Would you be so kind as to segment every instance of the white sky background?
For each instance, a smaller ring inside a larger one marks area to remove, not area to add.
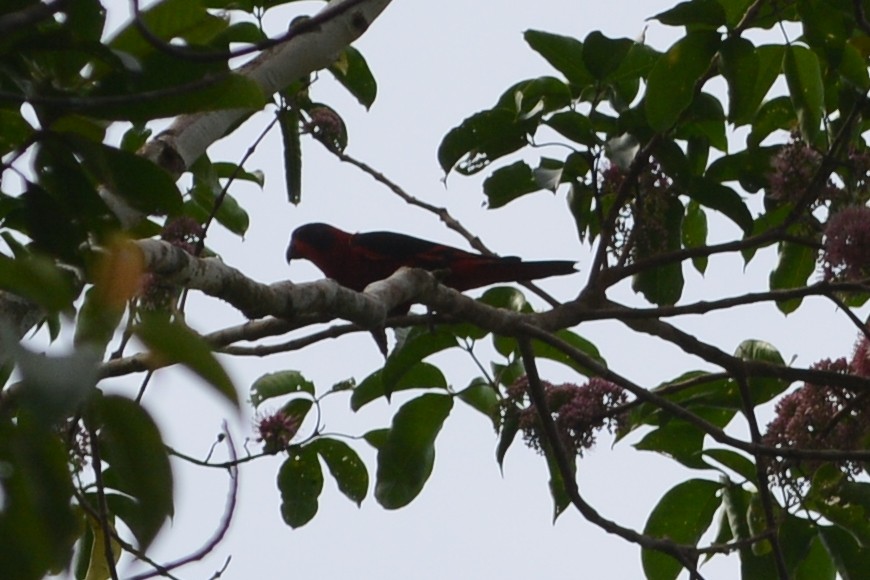
[[[369,496],[360,510],[338,492],[328,472],[318,515],[307,526],[293,531],[281,520],[275,477],[283,455],[243,465],[238,509],[227,539],[204,562],[178,570],[181,578],[208,578],[232,555],[224,578],[378,578],[384,580],[465,578],[634,578],[642,576],[639,549],[589,524],[570,507],[553,526],[545,460],[516,441],[506,459],[503,478],[495,460],[496,437],[487,419],[458,400],[440,435],[434,472],[422,494],[409,507],[388,513]],[[610,37],[639,37],[646,19],[675,3],[663,0],[480,2],[395,0],[355,46],[365,55],[378,81],[379,95],[368,113],[324,73],[312,89],[312,97],[336,108],[349,125],[348,153],[374,166],[420,199],[445,207],[495,251],[531,259],[577,259],[581,273],[541,284],[561,300],[573,299],[585,279],[590,250],[579,243],[563,192],[533,194],[496,211],[485,210],[480,179],[452,175],[444,188],[435,152],[443,135],[468,115],[492,105],[504,89],[520,79],[559,74],[525,44],[521,33],[530,28],[583,37],[597,28]],[[393,230],[465,247],[464,241],[429,214],[410,207],[358,170],[341,164],[310,139],[303,142],[303,204],[289,206],[284,188],[280,136],[274,130],[245,167],[266,172],[266,190],[242,183],[230,190],[251,213],[251,229],[243,241],[215,226],[208,241],[226,262],[262,282],[316,280],[320,272],[306,263],[285,265],[284,253],[291,229],[303,223],[325,221],[351,231]],[[676,323],[730,352],[747,337],[768,340],[803,367],[818,359],[849,354],[856,332],[831,304],[819,302],[786,318],[772,307],[746,308],[737,313],[682,319]],[[671,486],[688,477],[717,478],[717,472],[688,472],[653,454],[634,451],[628,440],[611,451],[608,436],[578,464],[580,491],[604,516],[640,530],[657,499]],[[204,457],[226,418],[238,444],[254,434],[248,408],[240,419],[192,375],[175,369],[157,372],[144,398],[169,444],[189,454]],[[363,378],[383,363],[367,333],[264,359],[223,359],[244,398],[252,381],[265,372],[297,368],[322,391],[349,377]],[[157,561],[171,560],[195,550],[210,537],[221,519],[228,483],[224,472],[175,464],[177,517],[161,534],[151,554]],[[667,345],[634,334],[618,324],[593,323],[575,330],[597,344],[612,368],[649,387],[703,365]],[[768,250],[744,271],[741,259],[712,258],[705,279],[688,267],[685,301],[737,294],[741,289],[764,288],[773,253]],[[370,404],[357,415],[348,412],[348,397],[336,396],[324,405],[325,430],[356,435],[386,425],[407,395]],[[190,300],[189,323],[203,333],[242,322],[242,316],[216,300],[197,296]],[[259,114],[209,151],[213,159],[238,161],[271,117]],[[463,388],[478,374],[467,357],[435,358],[456,390]],[[313,13],[322,3],[297,3],[266,17],[271,35],[279,34],[302,7]],[[646,42],[663,51],[683,31],[650,23]],[[705,570],[709,578],[735,577],[738,560],[721,558]],[[560,367],[542,363],[542,377],[555,382],[583,379]],[[353,443],[375,477],[375,451],[362,441]],[[721,219],[710,219],[716,238],[738,235],[735,228]],[[133,397],[139,376],[110,382]],[[126,2],[115,0],[109,10],[126,10]],[[122,576],[143,569],[122,564]],[[635,299],[624,290],[613,297],[626,301]],[[541,155],[560,155],[565,150],[541,151]]]

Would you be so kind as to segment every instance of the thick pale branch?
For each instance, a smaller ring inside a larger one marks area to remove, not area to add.
[[[266,51],[237,71],[257,83],[267,97],[299,79],[331,65],[340,55],[344,49],[365,32],[371,23],[389,4],[391,0],[367,0],[359,3],[349,10],[340,13],[321,24],[317,30],[295,36],[285,43]],[[187,115],[177,118],[169,128],[144,146],[142,154],[173,174],[178,175],[187,168],[213,143],[222,137],[236,124],[254,111],[242,109],[233,109]],[[328,10],[347,0],[331,0],[323,10]]]

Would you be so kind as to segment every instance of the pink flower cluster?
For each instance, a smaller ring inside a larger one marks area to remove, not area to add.
[[[824,279],[829,280],[835,279],[842,280],[857,280],[870,276],[870,208],[863,206],[851,206],[834,213],[828,220],[825,231],[823,262]]]
[[[257,425],[257,429],[259,436],[257,441],[263,443],[263,452],[270,454],[276,454],[286,449],[298,431],[300,426],[300,422],[297,416],[290,415],[280,410],[270,415],[260,418]]]
[[[825,450],[856,450],[864,448],[870,434],[870,391],[858,392],[833,385],[819,385],[808,383],[781,399],[775,407],[776,417],[768,426],[762,442],[766,445],[779,448]],[[818,460],[806,460],[778,457],[767,460],[767,468],[770,475],[784,482],[796,484],[802,479],[810,477],[825,462]],[[866,338],[861,338],[851,362],[844,357],[834,361],[824,360],[814,365],[812,369],[869,377],[868,342]],[[859,462],[844,459],[831,462],[847,474],[857,474],[862,467]]]
[[[547,404],[563,443],[572,452],[582,456],[583,450],[592,448],[595,444],[597,431],[606,427],[611,433],[623,426],[624,416],[614,410],[626,403],[627,397],[625,391],[613,383],[600,378],[592,378],[585,384],[580,386],[569,383],[558,385],[543,381]],[[530,402],[528,395],[528,379],[524,375],[508,388],[504,409],[505,413],[516,413],[527,445],[540,451],[543,449],[538,412],[534,404]]]

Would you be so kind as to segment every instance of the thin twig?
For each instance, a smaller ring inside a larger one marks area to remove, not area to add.
[[[112,580],[119,580],[117,571],[112,543],[113,535],[112,528],[109,523],[108,518],[109,511],[107,503],[103,478],[100,443],[96,430],[90,424],[86,422],[90,443],[98,506],[98,520],[103,534],[105,557],[106,564]]]
[[[231,488],[227,497],[227,503],[223,517],[218,529],[209,541],[198,550],[182,558],[163,565],[162,569],[168,571],[202,559],[213,551],[221,542],[227,533],[235,512],[238,494],[238,468],[232,463],[237,461],[237,456],[233,440],[226,423],[224,423],[223,430],[231,460],[231,465],[227,467],[231,482]],[[143,580],[164,574],[160,569],[135,576],[130,580]]]

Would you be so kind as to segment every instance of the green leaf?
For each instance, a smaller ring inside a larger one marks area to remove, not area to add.
[[[687,191],[689,197],[703,205],[722,213],[742,229],[744,234],[748,235],[752,232],[753,224],[753,218],[746,204],[738,193],[731,188],[707,177],[700,177],[692,180]]]
[[[795,108],[788,96],[780,96],[764,103],[756,113],[749,136],[747,138],[747,146],[751,148],[756,147],[773,132],[779,130],[793,130],[797,122]]]
[[[499,439],[496,452],[496,456],[499,467],[503,475],[504,465],[504,459],[508,450],[513,442],[519,430],[519,412],[507,412],[502,421],[499,432]]]
[[[531,48],[537,52],[552,66],[565,76],[569,82],[579,87],[584,87],[593,83],[594,78],[588,69],[584,66],[583,49],[583,44],[575,38],[534,30],[527,30],[524,34],[524,38]]]
[[[129,87],[124,84],[127,79],[119,79],[115,84],[106,86],[95,98],[92,105],[83,108],[88,114],[99,119],[118,120],[140,123],[157,119],[217,110],[238,109],[253,111],[261,109],[267,103],[262,90],[252,79],[236,74],[225,72],[207,79],[184,78],[177,82],[155,87]],[[160,62],[148,68],[157,71],[164,71]],[[159,72],[153,72],[154,82],[159,82]],[[174,76],[184,76],[185,70]]]
[[[691,31],[674,45],[659,59],[649,75],[647,92],[644,101],[645,111],[649,124],[655,131],[664,132],[670,129],[677,121],[681,115],[691,104],[695,96],[696,85],[708,68],[712,58],[718,49],[720,41],[718,33],[708,31]]]
[[[69,134],[66,138],[75,153],[81,157],[82,163],[98,182],[120,196],[133,207],[143,212],[175,215],[181,210],[182,201],[180,193],[173,180],[168,173],[150,161],[138,155]]]
[[[318,508],[318,500],[323,488],[324,479],[317,452],[309,445],[304,447],[294,447],[290,449],[288,459],[282,464],[277,477],[277,484],[282,496],[281,513],[284,520],[291,528],[298,528],[306,524],[316,515]]]
[[[553,521],[554,523],[571,503],[571,499],[568,495],[564,479],[556,461],[553,453],[549,448],[545,448],[545,453],[547,461],[547,465],[550,476],[548,484],[553,502]],[[576,458],[572,455],[569,459],[572,469],[572,473],[576,472]]]
[[[390,394],[400,391],[414,389],[447,389],[448,385],[445,376],[437,366],[425,362],[419,362],[407,370],[391,386]],[[368,403],[386,395],[385,386],[382,377],[383,370],[378,370],[370,375],[354,388],[350,403],[352,410],[357,411]]]
[[[771,290],[798,288],[805,286],[815,269],[818,251],[806,245],[787,242],[781,242],[778,247],[778,253],[779,259],[777,265],[770,273],[769,282]],[[787,315],[797,309],[803,300],[798,298],[790,300],[777,302],[777,308]]]
[[[726,23],[726,14],[720,3],[715,0],[693,0],[681,2],[672,8],[652,17],[664,24],[672,26],[685,26],[692,29],[699,28],[710,28],[715,30]]]
[[[750,121],[760,103],[760,99],[756,102],[756,81],[758,76],[759,60],[755,45],[750,41],[740,37],[729,37],[724,41],[720,50],[720,70],[728,85],[728,94],[729,100],[728,119],[736,126],[744,125]]]
[[[818,535],[811,540],[808,552],[804,558],[799,562],[794,575],[795,580],[835,580],[837,577],[837,571],[835,565],[830,556],[827,552],[822,541]]]
[[[19,112],[16,112],[0,109],[0,127],[2,127],[2,131],[0,131],[0,155],[4,155],[16,149],[32,136],[34,131],[32,126],[22,116]]]
[[[677,262],[642,270],[632,277],[632,289],[636,292],[641,294],[650,302],[660,306],[676,304],[682,294],[684,282],[681,263]],[[644,234],[651,237],[664,235],[665,239],[652,239],[642,247],[637,248],[637,260],[639,261],[663,252],[680,250],[682,225],[684,210],[682,203],[675,197],[667,198],[661,225],[656,228],[648,228]]]
[[[384,388],[384,395],[389,399],[399,381],[412,369],[418,366],[421,361],[432,354],[457,346],[456,338],[451,333],[438,329],[432,330],[426,327],[415,327],[408,335],[400,347],[393,350],[388,357],[382,370],[381,378]]]
[[[3,547],[0,551],[0,577],[27,580],[36,580],[61,571],[69,565],[74,543],[80,534],[80,518],[71,509],[73,488],[69,471],[67,450],[57,435],[52,431],[25,421],[12,422],[6,417],[0,419],[0,463],[5,468],[2,483],[3,508],[0,512],[0,535],[3,539]]]
[[[153,35],[167,42],[177,37],[182,38],[192,43],[199,43],[207,41],[226,28],[226,24],[222,18],[210,14],[200,1],[182,0],[164,0],[151,5],[141,13],[141,21]],[[113,49],[134,55],[141,56],[158,50],[151,41],[143,36],[136,22],[131,21],[111,39],[110,44]]]
[[[748,482],[753,482],[757,480],[755,465],[752,460],[737,452],[729,449],[713,448],[715,449],[707,449],[702,452],[703,455],[710,458],[727,467],[742,477]]]
[[[213,354],[211,345],[189,328],[179,323],[172,323],[155,316],[145,318],[142,323],[135,327],[135,333],[146,345],[154,356],[163,364],[182,364],[200,376],[237,409],[240,408],[238,396],[230,378]]]
[[[674,459],[684,465],[694,469],[706,469],[710,467],[700,457],[703,448],[705,433],[696,426],[680,419],[671,419],[647,434],[634,447],[640,450],[654,451]],[[721,425],[728,422],[735,412],[727,409],[718,409],[704,408],[695,406],[693,412],[712,423]]]
[[[323,437],[315,440],[309,446],[318,453],[325,462],[331,474],[336,480],[339,490],[349,499],[360,506],[367,494],[369,481],[368,473],[364,464],[357,453],[347,444],[339,440]]]
[[[78,347],[88,344],[103,353],[107,345],[112,338],[121,320],[123,313],[122,309],[114,308],[105,301],[96,287],[91,287],[86,293],[78,314],[74,338],[74,344]]]
[[[757,147],[752,146],[733,154],[721,157],[713,162],[708,168],[705,175],[707,179],[720,183],[729,182],[739,182],[742,188],[751,193],[755,193],[768,184],[767,176],[771,170],[771,161],[778,151],[780,147]]]
[[[55,426],[62,420],[79,412],[82,404],[94,393],[99,374],[98,369],[101,354],[92,349],[84,348],[74,350],[70,355],[56,356],[46,356],[29,351],[19,344],[8,328],[0,327],[0,353],[4,361],[8,357],[14,361],[21,376],[21,383],[18,395],[19,414],[41,426]]]
[[[831,464],[819,468],[813,476],[812,486],[805,499],[807,508],[821,515],[826,519],[848,532],[865,550],[870,544],[870,483],[847,481],[845,474]]]
[[[790,44],[786,49],[783,65],[783,71],[785,75],[791,99],[796,111],[803,140],[808,143],[815,143],[821,132],[821,122],[824,112],[824,87],[819,60],[817,55],[807,48],[796,44]]]
[[[713,517],[721,502],[718,496],[722,486],[716,482],[698,479],[691,479],[677,485],[665,493],[648,518],[644,530],[644,534],[694,546],[712,523]],[[669,555],[645,548],[642,552],[642,563],[646,577],[657,580],[676,579],[683,566]]]
[[[346,47],[339,58],[328,69],[343,86],[367,109],[371,107],[377,95],[377,83],[362,54],[353,47]]]
[[[483,183],[484,193],[487,197],[489,210],[499,208],[524,195],[540,190],[541,186],[537,182],[529,165],[523,161],[518,161],[510,165],[497,169]]]
[[[532,347],[537,357],[561,363],[582,374],[588,376],[597,374],[579,363],[559,349],[538,340],[532,340]],[[570,330],[562,329],[553,334],[576,349],[584,353],[601,365],[606,366],[606,362],[601,356],[599,351],[594,344]],[[518,351],[516,339],[509,337],[497,336],[494,341],[496,349],[501,355],[506,356]]]
[[[707,237],[708,231],[706,215],[697,201],[692,200],[688,205],[682,228],[682,243],[687,248],[696,248],[705,246],[707,242]],[[699,273],[704,274],[708,262],[707,257],[701,257],[692,258],[693,264]]]
[[[778,523],[779,543],[785,561],[787,572],[790,578],[794,577],[798,568],[810,552],[812,544],[817,535],[817,526],[813,522],[787,514],[781,515]],[[754,547],[753,549],[745,548],[740,549],[741,559],[741,578],[775,578],[779,576],[772,551],[768,550],[760,550]],[[753,500],[750,512],[760,508],[760,502],[756,499],[758,494],[753,494]],[[763,522],[758,523],[763,526]]]
[[[496,390],[484,378],[477,378],[465,389],[457,393],[457,397],[492,420],[497,429],[499,420],[498,415],[500,400]]]
[[[562,111],[554,114],[545,120],[545,124],[553,129],[561,135],[575,142],[589,146],[597,145],[599,141],[592,126],[591,122],[587,116],[575,111]]]
[[[519,122],[513,109],[498,108],[479,112],[466,119],[457,127],[450,130],[439,145],[438,158],[442,170],[447,174],[455,167],[461,174],[469,175],[479,172],[495,160],[518,150],[527,144],[527,136],[536,126],[536,122],[527,120]]]
[[[76,296],[74,285],[67,273],[60,269],[50,260],[35,255],[23,258],[12,259],[0,254],[0,288],[37,304],[52,312],[63,310],[69,307]]]
[[[861,547],[852,535],[838,526],[818,526],[819,537],[831,558],[840,577],[844,580],[860,580],[866,575],[866,571],[870,568],[870,550]]]
[[[627,38],[613,39],[606,37],[599,31],[593,31],[584,39],[582,53],[583,63],[592,76],[599,80],[606,79],[619,68],[633,46],[635,42]]]
[[[453,405],[453,398],[447,395],[426,394],[410,401],[401,407],[394,417],[386,440],[378,451],[375,497],[385,509],[398,509],[410,503],[422,490],[432,471],[435,457],[435,439]]]
[[[770,343],[759,340],[744,340],[735,351],[735,356],[744,360],[765,362],[776,365],[785,366],[785,362],[777,349]],[[749,377],[749,384],[753,405],[759,405],[770,400],[777,395],[783,392],[789,385],[787,381],[771,378]]]
[[[300,114],[294,109],[286,109],[279,112],[278,116],[284,148],[284,161],[285,183],[288,199],[292,204],[297,205],[301,202],[302,168],[302,153],[300,137]]]
[[[91,408],[91,416],[87,420],[92,422],[93,428],[99,428],[101,457],[110,465],[111,475],[106,472],[106,482],[113,488],[131,497],[134,501],[131,505],[135,517],[126,518],[125,522],[131,529],[138,540],[140,549],[146,550],[167,518],[173,515],[173,479],[169,459],[157,426],[143,407],[131,400],[119,396],[107,395],[96,399]]]
[[[250,392],[250,399],[255,408],[262,404],[265,400],[293,393],[305,392],[313,397],[315,393],[315,387],[313,383],[304,378],[301,372],[292,370],[264,374],[252,384]]]

